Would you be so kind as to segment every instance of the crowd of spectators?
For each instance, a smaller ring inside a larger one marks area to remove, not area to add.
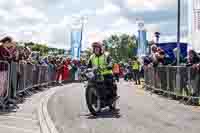
[[[84,61],[77,60],[73,60],[70,58],[69,58],[62,56],[57,56],[51,55],[44,57],[45,56],[40,56],[40,53],[32,51],[29,47],[23,46],[21,46],[19,47],[16,42],[15,43],[11,37],[4,37],[4,38],[0,40],[0,60],[3,61],[8,61],[9,63],[13,62],[21,64],[25,64],[36,65],[47,66],[49,71],[56,71],[56,73],[55,77],[58,83],[59,82],[65,80],[78,78],[77,77],[77,73],[79,69],[87,63],[83,60]]]
[[[176,47],[173,51],[174,57],[176,58],[172,59],[166,54],[164,50],[159,47],[155,46],[157,45],[152,45],[151,48],[151,54],[148,56],[144,57],[144,65],[151,65],[155,67],[159,65],[163,65],[176,66],[177,64],[178,49]],[[184,66],[192,66],[198,68],[199,68],[200,64],[200,55],[195,51],[191,49],[191,50],[188,51],[188,55],[187,57],[183,57],[180,53],[180,64]]]
[[[144,57],[143,64],[146,71],[146,75],[145,79],[146,84],[152,86],[157,89],[161,89],[165,91],[169,91],[176,95],[183,96],[191,96],[195,99],[188,99],[188,103],[195,104],[193,105],[198,105],[199,103],[198,99],[194,97],[199,97],[200,95],[200,89],[199,91],[200,85],[200,56],[195,50],[189,49],[186,57],[182,56],[182,53],[178,54],[178,50],[176,47],[173,51],[174,57],[176,58],[171,59],[164,50],[160,48],[155,45],[154,44],[151,48],[151,54],[148,56]],[[177,56],[180,55],[179,62],[181,67],[179,67],[180,73],[180,79],[176,78],[178,77],[177,73],[178,67],[172,67],[178,65],[177,62]],[[158,66],[168,66],[164,68],[163,68]],[[149,68],[157,68],[155,69],[147,69]],[[166,70],[170,70],[168,74]],[[179,87],[178,89],[176,88]]]

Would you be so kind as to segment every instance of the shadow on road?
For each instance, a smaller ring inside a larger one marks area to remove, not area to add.
[[[109,119],[117,118],[115,119],[121,118],[121,114],[118,112],[120,111],[112,112],[108,110],[105,110],[97,114],[97,116],[93,116],[92,114],[86,114],[82,116],[84,116],[88,119],[102,119],[109,118],[107,119],[111,118]]]

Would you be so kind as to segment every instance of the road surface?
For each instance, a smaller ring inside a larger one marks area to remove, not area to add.
[[[118,106],[121,110],[120,111],[120,115],[114,116],[108,113],[104,113],[101,117],[95,118],[90,115],[86,106],[85,101],[85,90],[83,84],[75,84],[63,86],[63,89],[55,94],[50,100],[48,104],[48,109],[51,117],[57,128],[60,133],[125,133],[190,133],[200,133],[200,109],[197,107],[188,106],[181,104],[177,101],[171,100],[158,96],[154,94],[152,96],[149,92],[145,92],[141,87],[136,86],[131,83],[121,81],[118,85],[120,98]]]

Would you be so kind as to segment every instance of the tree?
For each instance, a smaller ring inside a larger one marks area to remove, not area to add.
[[[58,54],[60,55],[64,55],[65,51],[64,49],[58,49]]]
[[[104,40],[103,41],[104,45],[108,48],[107,49],[114,60],[119,61],[125,60],[124,61],[128,60],[128,58],[133,58],[131,57],[136,56],[136,51],[137,45],[136,36],[134,35],[131,36],[127,34],[121,34],[123,35],[118,36],[120,35],[112,35],[106,39]]]
[[[26,42],[24,43],[25,47],[31,47],[35,45],[35,43],[31,42]]]
[[[49,47],[45,44],[41,44],[32,42],[25,42],[24,45],[26,47],[28,47],[33,51],[39,52],[41,56],[45,56],[48,55],[49,51]]]

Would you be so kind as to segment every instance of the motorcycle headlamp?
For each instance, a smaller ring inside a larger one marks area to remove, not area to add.
[[[90,79],[92,79],[94,77],[94,73],[93,72],[89,72],[85,75]]]

